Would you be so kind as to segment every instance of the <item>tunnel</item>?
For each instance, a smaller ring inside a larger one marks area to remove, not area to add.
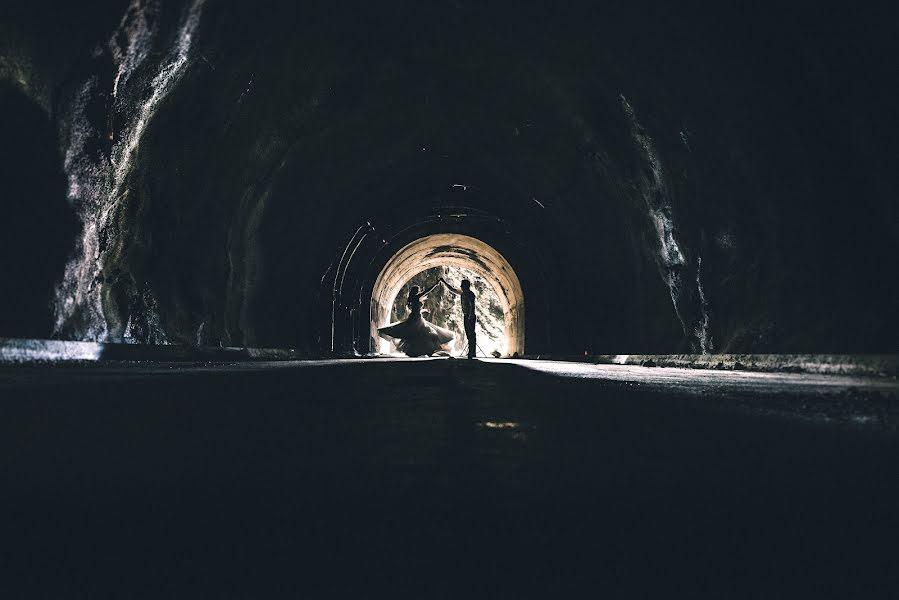
[[[498,296],[503,310],[506,356],[524,355],[525,321],[525,305],[523,291],[513,268],[504,257],[494,249],[478,239],[462,235],[434,234],[410,243],[404,247],[391,258],[378,275],[373,287],[370,318],[372,325],[370,349],[374,351],[383,351],[385,344],[378,336],[377,327],[389,324],[389,313],[400,289],[413,275],[436,266],[458,266],[466,268],[484,277]]]
[[[889,597],[896,583],[886,546],[895,536],[899,323],[899,211],[896,186],[896,10],[885,1],[833,7],[811,2],[513,1],[436,0],[428,2],[177,0],[92,0],[64,3],[6,0],[0,22],[0,491],[10,510],[0,512],[22,581],[9,597],[578,597],[593,593],[617,597]],[[452,340],[411,354],[378,333],[396,322],[452,332]],[[477,288],[471,307],[452,288],[468,276]],[[408,302],[412,285],[440,285],[416,302]],[[490,341],[468,360],[469,336]]]
[[[2,72],[6,126],[17,149],[4,162],[2,200],[10,211],[29,195],[28,209],[3,260],[25,285],[4,297],[3,315],[19,312],[0,335],[125,343],[284,347],[310,353],[368,353],[369,288],[390,256],[419,236],[453,232],[480,239],[509,259],[526,293],[528,354],[770,352],[892,352],[899,337],[893,307],[897,231],[888,158],[893,123],[885,90],[871,82],[884,80],[889,35],[855,35],[881,26],[874,10],[842,21],[819,10],[792,9],[774,21],[762,9],[732,14],[704,3],[674,11],[645,0],[628,7],[478,7],[449,2],[435,9],[359,8],[345,19],[330,14],[325,2],[253,11],[231,2],[97,2],[60,10],[44,23],[35,8],[20,2],[5,21]],[[41,190],[27,192],[21,160],[53,175]],[[13,255],[36,239],[53,240],[54,250]],[[55,32],[50,44],[37,43],[44,26]],[[831,39],[861,40],[837,51]]]

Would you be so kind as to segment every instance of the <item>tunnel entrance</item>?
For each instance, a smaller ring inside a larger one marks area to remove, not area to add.
[[[372,352],[390,353],[390,343],[378,337],[377,328],[388,325],[398,296],[413,278],[432,269],[457,267],[460,273],[471,272],[494,292],[502,315],[502,337],[504,341],[497,349],[502,356],[524,355],[524,297],[518,277],[509,262],[494,248],[482,241],[466,235],[445,233],[431,235],[415,240],[398,251],[387,263],[380,273],[374,285],[371,300],[371,328]]]
[[[493,286],[473,271],[457,266],[442,266],[425,270],[413,276],[401,289],[395,299],[389,321],[393,324],[409,317],[409,311],[406,304],[410,287],[416,285],[423,290],[431,289],[442,277],[458,290],[464,278],[470,282],[476,298],[475,304],[477,341],[475,351],[478,356],[507,356],[507,343],[504,326],[505,316],[497,293]],[[464,332],[464,318],[460,298],[443,285],[439,285],[423,298],[422,315],[427,321],[439,327],[453,332],[455,337],[446,347],[452,356],[460,356],[467,353],[468,341]],[[393,342],[388,342],[390,354],[402,354]],[[380,344],[380,351],[384,353],[384,344]]]

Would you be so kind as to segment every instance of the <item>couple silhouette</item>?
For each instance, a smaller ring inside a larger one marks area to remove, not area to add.
[[[411,357],[422,356],[430,356],[436,353],[449,353],[449,344],[455,337],[455,333],[427,321],[421,315],[422,299],[441,284],[453,293],[461,297],[464,327],[468,345],[468,359],[474,358],[476,349],[475,316],[475,295],[471,290],[470,281],[464,278],[461,282],[461,289],[455,287],[441,277],[436,284],[426,291],[421,291],[418,285],[413,285],[410,289],[406,304],[411,313],[405,320],[377,329],[382,338],[395,341],[397,348]]]

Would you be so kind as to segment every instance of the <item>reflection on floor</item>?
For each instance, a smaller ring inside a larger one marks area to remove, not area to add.
[[[4,482],[2,522],[6,597],[573,597],[890,597],[896,583],[892,549],[899,520],[899,445],[896,381],[517,361],[383,360],[215,364],[118,364],[0,368],[0,478]]]

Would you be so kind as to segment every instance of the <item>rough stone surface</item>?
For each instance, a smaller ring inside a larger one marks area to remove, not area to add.
[[[320,352],[336,334],[339,351],[352,352],[365,337],[366,291],[391,254],[416,237],[444,231],[471,234],[495,246],[517,270],[528,305],[527,352],[565,354],[616,352],[897,352],[898,329],[899,229],[895,199],[895,37],[888,2],[840,12],[814,4],[765,1],[742,7],[703,1],[686,5],[644,0],[626,3],[454,2],[386,6],[368,2],[244,3],[95,0],[55,6],[12,0],[0,23],[0,95],[4,159],[0,160],[0,208],[4,218],[3,276],[13,278],[0,295],[0,335],[127,342],[280,346]],[[346,284],[340,298],[329,292],[338,273]],[[349,243],[353,259],[341,262]]]
[[[604,355],[585,357],[585,361],[607,364],[654,366],[726,370],[749,370],[756,371],[862,375],[881,376],[896,378],[899,373],[899,356],[895,355],[759,354],[730,354],[622,355]]]

